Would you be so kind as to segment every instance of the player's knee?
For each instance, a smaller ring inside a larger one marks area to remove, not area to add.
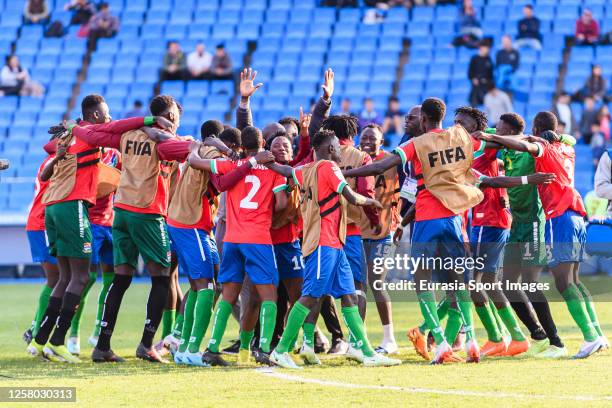
[[[342,307],[350,307],[354,306],[358,304],[358,298],[356,294],[346,294],[348,295],[343,295],[341,299],[341,303]]]

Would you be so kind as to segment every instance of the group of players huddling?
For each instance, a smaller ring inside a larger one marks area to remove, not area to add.
[[[406,134],[412,138],[390,152],[382,151],[383,133],[377,124],[362,128],[358,147],[353,144],[358,132],[357,119],[348,115],[329,115],[334,87],[333,70],[326,70],[321,96],[310,115],[300,112],[300,118],[265,127],[263,133],[252,125],[249,98],[263,85],[253,83],[257,73],[247,68],[240,75],[240,103],[237,109],[237,129],[211,119],[201,126],[201,141],[177,135],[182,108],[170,95],[156,96],[149,105],[152,116],[112,121],[104,98],[94,94],[82,99],[82,120],[51,127],[52,140],[44,147],[49,154],[40,167],[34,201],[26,227],[34,261],[42,264],[46,277],[33,323],[24,335],[30,355],[57,362],[80,363],[79,325],[85,300],[100,267],[103,276],[94,331],[89,338],[94,362],[123,362],[111,349],[111,340],[122,301],[142,257],[151,280],[144,329],[135,356],[151,362],[165,362],[169,351],[175,363],[199,366],[228,365],[219,350],[228,320],[240,302],[238,364],[255,362],[300,369],[292,356],[301,328],[304,336],[298,352],[305,364],[321,364],[315,352],[315,330],[322,303],[330,295],[341,300],[341,312],[349,332],[349,344],[337,353],[368,366],[392,366],[402,362],[388,356],[397,353],[389,295],[383,290],[373,290],[384,333],[382,344],[374,350],[368,339],[364,323],[367,286],[372,287],[374,258],[390,255],[394,239],[410,240],[412,256],[484,257],[484,268],[469,274],[438,270],[447,282],[482,281],[535,282],[546,264],[585,340],[575,357],[583,358],[610,347],[601,330],[589,291],[578,279],[585,237],[584,205],[573,185],[574,150],[572,137],[556,134],[557,120],[551,112],[539,112],[534,119],[532,136],[523,136],[525,121],[515,113],[503,114],[496,129],[488,129],[485,113],[467,106],[456,110],[453,127],[442,129],[446,106],[438,98],[428,98],[406,115]],[[420,268],[413,272],[423,324],[407,331],[417,353],[434,364],[464,361],[455,353],[465,340],[466,362],[478,362],[482,357],[528,355],[558,359],[569,354],[558,335],[546,298],[541,290],[448,291],[441,303],[419,283],[432,281],[432,271]],[[488,340],[480,349],[474,332],[473,307],[486,329]],[[182,295],[172,258],[189,280],[188,294]],[[152,344],[159,325],[163,325],[161,343]],[[210,339],[203,353],[200,346],[210,325]],[[467,212],[472,211],[472,229],[468,240]],[[522,331],[518,319],[528,328],[530,340]],[[300,140],[295,159],[293,140]],[[445,330],[440,322],[448,315]]]

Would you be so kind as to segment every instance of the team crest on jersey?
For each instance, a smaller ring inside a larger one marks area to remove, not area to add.
[[[88,254],[92,252],[92,247],[90,242],[85,242],[83,245],[83,253]]]

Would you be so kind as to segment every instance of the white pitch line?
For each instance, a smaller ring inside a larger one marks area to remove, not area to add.
[[[260,368],[253,370],[259,373],[267,376],[288,381],[321,385],[331,387],[358,389],[365,389],[427,394],[448,395],[494,398],[534,399],[559,400],[584,401],[612,401],[612,396],[592,396],[584,395],[568,396],[552,395],[530,394],[495,392],[482,392],[463,390],[445,390],[416,387],[405,387],[385,385],[379,385],[359,384],[325,380],[313,378],[307,378],[280,372],[274,368]]]

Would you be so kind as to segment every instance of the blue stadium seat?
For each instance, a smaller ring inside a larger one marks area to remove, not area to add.
[[[168,94],[172,95],[176,97],[182,97],[184,90],[184,83],[181,81],[164,81],[161,85],[161,94]]]
[[[199,97],[203,97],[209,95],[209,82],[205,81],[189,81],[187,84],[187,90],[186,95],[190,96]]]
[[[233,94],[234,88],[234,82],[231,80],[219,80],[215,81],[212,81],[210,90],[212,94]]]
[[[262,26],[262,37],[267,38],[279,38],[283,37],[284,33],[284,26],[283,24],[273,23],[269,23],[271,24],[266,24]]]
[[[409,15],[408,11],[404,8],[400,7],[396,7],[391,9],[387,11],[386,21],[393,22],[401,22],[403,23],[408,21],[409,19]]]
[[[181,40],[185,38],[187,33],[187,24],[171,24],[166,26],[165,27],[165,38],[169,40],[169,39],[176,40]]]

